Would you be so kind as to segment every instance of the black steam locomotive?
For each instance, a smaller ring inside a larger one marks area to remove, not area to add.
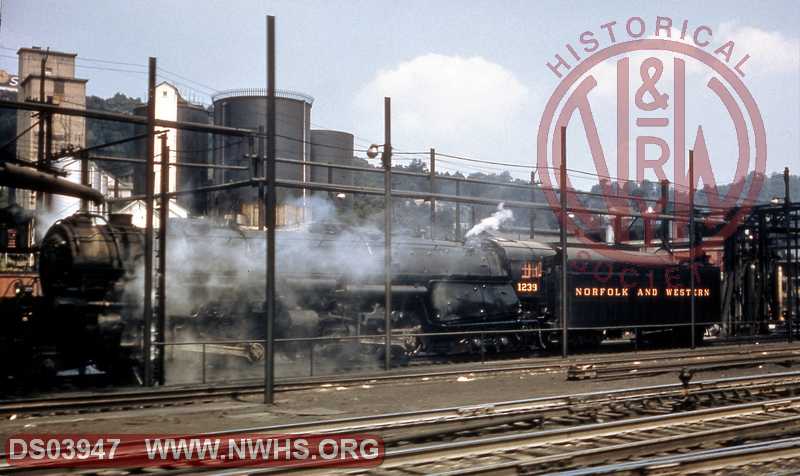
[[[393,240],[391,327],[394,347],[403,353],[490,349],[523,349],[556,345],[560,338],[561,275],[560,250],[553,245],[483,235],[462,243],[409,238]],[[129,216],[77,214],[53,224],[41,243],[39,271],[44,298],[36,315],[11,327],[13,335],[5,334],[2,361],[10,362],[9,356],[29,355],[35,373],[73,367],[83,368],[89,362],[103,372],[122,373],[140,361],[143,324],[141,307],[143,232],[131,224]],[[696,332],[719,320],[719,268],[699,261],[693,267],[666,253],[608,253],[609,249],[602,246],[569,248],[567,276],[568,314],[571,345],[597,345],[609,331],[636,327],[685,337],[693,331],[689,327],[689,272],[695,272]],[[337,227],[314,227],[304,231],[280,231],[277,237],[279,310],[276,325],[277,337],[362,335],[382,335],[385,331],[383,272],[383,238],[380,234]],[[205,339],[260,339],[263,335],[264,309],[264,233],[188,220],[170,221],[169,228],[166,335],[156,340]]]

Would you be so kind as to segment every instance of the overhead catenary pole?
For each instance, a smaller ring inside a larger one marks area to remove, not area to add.
[[[391,366],[391,336],[392,280],[391,273],[392,257],[391,252],[392,248],[392,199],[391,195],[392,185],[392,177],[391,173],[392,159],[391,132],[391,98],[384,97],[384,143],[382,159],[384,170],[384,232],[385,236],[384,257],[384,279],[385,301],[384,305],[385,321],[385,369],[389,370]]]
[[[436,167],[435,163],[436,153],[434,148],[430,148],[430,191],[432,194],[436,193],[435,181],[436,173]],[[430,199],[430,239],[435,240],[436,216],[436,200],[432,196]]]
[[[786,253],[784,274],[787,282],[787,294],[786,317],[788,333],[788,342],[792,343],[794,330],[793,324],[794,302],[793,294],[794,288],[793,277],[794,273],[792,256],[791,237],[792,236],[790,215],[790,179],[789,168],[785,166],[784,173],[784,185],[785,189],[784,200],[785,243],[785,253]]]
[[[568,279],[567,278],[567,266],[568,262],[567,249],[567,177],[566,173],[567,169],[566,164],[566,126],[562,126],[560,130],[561,159],[560,170],[560,236],[561,258],[561,301],[560,312],[562,336],[562,357],[566,358],[568,354],[568,304],[569,294],[567,290]]]
[[[155,159],[154,155],[155,107],[156,58],[150,56],[148,67],[148,100],[147,115],[148,121],[147,128],[148,132],[146,149],[147,163],[145,177],[146,210],[145,223],[144,288],[143,305],[143,344],[144,382],[145,386],[152,386],[153,378],[151,357],[152,335],[152,301],[153,247],[153,218],[154,206],[153,202],[154,188],[154,175]]]
[[[167,194],[169,190],[169,170],[170,150],[167,144],[167,134],[162,134],[160,148],[161,152],[160,163],[160,185],[158,247],[158,271],[156,335],[160,342],[165,342],[166,316],[166,265],[167,243],[167,226],[169,210],[169,199]],[[158,374],[157,378],[160,385],[165,384],[165,374],[164,363],[165,347],[163,346],[157,350]]]
[[[691,350],[696,348],[695,324],[695,232],[694,207],[694,163],[693,150],[689,149],[689,254],[690,294]]]
[[[270,15],[267,19],[267,109],[266,113],[267,135],[267,149],[266,168],[265,172],[267,181],[266,200],[266,262],[265,341],[264,400],[265,404],[274,404],[274,325],[276,314],[276,280],[275,239],[277,194],[276,193],[276,143],[275,78],[275,17]]]

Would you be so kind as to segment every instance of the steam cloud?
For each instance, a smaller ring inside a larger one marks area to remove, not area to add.
[[[500,203],[496,212],[495,212],[490,216],[482,220],[468,231],[464,237],[468,239],[479,235],[485,232],[496,231],[502,226],[502,224],[513,219],[513,211],[504,208],[504,203]]]
[[[220,225],[206,219],[169,220],[167,259],[167,315],[188,315],[203,305],[237,296],[255,302],[263,302],[265,285],[265,233]],[[335,233],[313,233],[306,224],[302,229],[288,231],[276,230],[276,273],[280,279],[316,274],[356,281],[371,275],[377,275],[383,271],[383,249],[373,249],[371,244],[383,242],[383,231],[372,227],[362,227],[339,230]],[[312,197],[316,221],[332,221],[335,211],[328,201]],[[134,300],[142,298],[144,271],[141,265],[126,289]]]
[[[263,320],[255,316],[263,315],[265,295],[265,232],[221,224],[205,219],[171,219],[168,224],[166,293],[167,341],[209,341],[261,339]],[[276,336],[280,337],[281,329],[289,334],[284,337],[319,336],[318,321],[303,311],[314,308],[312,300],[319,297],[314,288],[322,280],[333,286],[340,281],[359,282],[383,274],[383,248],[374,246],[383,242],[383,231],[373,227],[366,227],[326,229],[321,223],[335,222],[336,210],[327,200],[312,196],[315,222],[290,230],[276,229],[276,273],[280,306],[285,311],[294,312],[289,323],[276,322]],[[195,380],[199,377],[198,359],[173,360],[167,362],[168,381]],[[292,364],[291,355],[297,353],[297,344],[282,344],[277,347],[282,372],[306,372],[308,364],[304,362],[308,346],[299,354],[300,360]],[[139,306],[143,300],[144,270],[141,263],[125,285],[124,300]],[[236,375],[241,378],[256,376],[261,366],[218,362],[214,366],[215,373],[224,372],[227,378]],[[317,364],[334,366],[345,365],[350,357],[344,355]],[[177,351],[188,350],[191,346],[175,347]],[[319,357],[323,346],[318,344],[316,352]],[[151,302],[156,303],[155,285]],[[175,335],[169,330],[178,325]]]

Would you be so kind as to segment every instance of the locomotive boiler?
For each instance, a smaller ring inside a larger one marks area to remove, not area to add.
[[[107,219],[100,215],[77,214],[56,222],[50,228],[40,243],[38,279],[42,294],[6,317],[0,351],[4,378],[29,382],[48,380],[64,369],[91,370],[117,376],[127,376],[139,358],[139,348],[136,344],[141,318],[125,311],[134,304],[126,300],[124,284],[134,278],[135,268],[143,255],[143,233],[132,225],[128,215],[112,215]]]

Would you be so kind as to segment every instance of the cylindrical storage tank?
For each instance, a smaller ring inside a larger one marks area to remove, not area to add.
[[[276,158],[307,162],[311,160],[310,133],[310,118],[313,98],[307,95],[279,89],[276,93]],[[266,132],[267,99],[265,88],[248,88],[225,91],[213,96],[215,125],[256,130],[261,126]],[[258,224],[258,190],[254,186],[225,192],[215,205],[217,212],[243,214],[246,222],[251,225]],[[278,188],[277,193],[278,202],[277,221],[278,225],[290,225],[307,221],[306,210],[309,194],[298,189]],[[249,143],[241,138],[215,136],[215,160],[216,164],[252,166],[252,162],[243,156],[249,153]],[[277,178],[296,181],[310,181],[310,167],[299,164],[278,162],[276,166]],[[215,182],[222,183],[249,179],[251,171],[241,171],[219,170]],[[256,146],[261,155],[266,155],[265,141]]]
[[[327,163],[339,165],[353,165],[354,147],[354,136],[346,132],[331,130],[311,130],[311,161],[318,163]],[[331,207],[325,205],[326,200],[335,209],[352,205],[352,194],[325,192],[313,192],[315,205],[311,213],[314,221],[325,220],[330,213]],[[353,185],[353,171],[341,169],[330,169],[326,167],[311,166],[311,182],[330,183],[338,185]]]
[[[182,129],[177,131],[178,137],[177,144],[178,150],[174,153],[178,163],[195,163],[206,164],[212,162],[212,136],[207,133]],[[213,170],[196,167],[178,167],[176,181],[178,190],[188,190],[210,185],[213,178]],[[178,122],[186,122],[206,124],[212,124],[211,113],[201,105],[183,101],[179,101],[177,118]],[[205,193],[177,195],[177,203],[195,215],[206,215],[208,210],[209,195]]]

